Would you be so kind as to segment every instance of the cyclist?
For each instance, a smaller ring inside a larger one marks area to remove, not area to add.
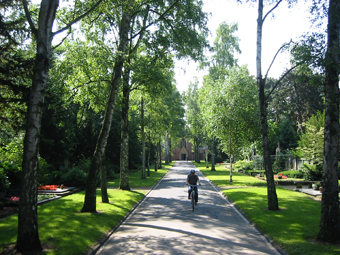
[[[191,173],[187,176],[186,185],[190,184],[191,185],[197,185],[197,181],[198,182],[200,186],[201,184],[199,178],[195,173],[195,169],[191,169],[190,172]],[[198,191],[197,186],[194,186],[195,194],[195,203],[197,206],[198,198]],[[192,186],[189,186],[188,193],[188,199],[190,199],[190,195],[192,190],[191,187]]]

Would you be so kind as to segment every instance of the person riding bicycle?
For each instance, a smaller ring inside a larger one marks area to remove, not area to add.
[[[186,185],[190,184],[191,185],[197,185],[197,181],[198,182],[200,186],[201,184],[199,178],[195,173],[195,169],[191,169],[190,172],[191,173],[187,176]],[[198,199],[198,191],[197,186],[194,186],[195,194],[195,202],[197,205]],[[190,195],[192,191],[191,186],[189,186],[188,191],[188,199],[190,199]]]

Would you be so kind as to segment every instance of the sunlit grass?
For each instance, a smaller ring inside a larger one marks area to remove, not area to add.
[[[233,172],[233,182],[229,182],[229,170],[222,165],[216,165],[216,171],[211,171],[204,163],[196,164],[205,176],[209,178],[214,184],[220,187],[233,186],[237,186],[240,188],[226,189],[222,191],[246,216],[251,222],[255,224],[262,232],[271,238],[291,255],[316,255],[320,254],[327,255],[331,255],[340,254],[340,246],[321,244],[314,241],[318,233],[321,214],[321,203],[312,199],[309,195],[279,187],[276,188],[280,210],[278,211],[271,211],[267,210],[268,206],[267,193],[267,187],[261,187],[266,185],[266,182],[254,177],[248,176],[237,172]],[[251,186],[260,186],[258,187],[249,187]]]
[[[41,254],[64,255],[84,254],[107,234],[112,231],[140,200],[144,197],[147,190],[135,190],[139,187],[151,187],[161,179],[171,166],[167,165],[157,171],[152,170],[146,180],[141,179],[140,173],[135,172],[130,175],[130,187],[135,191],[125,191],[117,189],[108,189],[108,194],[110,203],[101,203],[101,193],[99,188],[97,191],[97,204],[96,208],[98,213],[80,213],[84,200],[85,193],[84,191],[61,198],[47,203],[43,205],[38,206],[39,237],[44,247],[48,247],[50,249]],[[16,244],[17,232],[18,216],[14,215],[7,218],[0,220],[0,254],[5,247]],[[108,183],[109,187],[118,187],[120,180]]]
[[[108,193],[111,203],[109,204],[101,203],[101,197],[100,190],[97,190],[97,209],[98,213],[80,213],[84,200],[84,191],[47,203],[38,207],[38,213],[39,231],[40,239],[44,246],[52,247],[52,250],[47,254],[82,254],[86,252],[90,246],[94,244],[118,224],[137,202],[143,198],[145,192],[138,192],[117,190],[109,189]],[[17,215],[15,215],[0,221],[1,228],[0,235],[0,243],[2,248],[15,243],[17,232]]]
[[[260,179],[245,175],[236,171],[232,171],[232,182],[230,182],[230,170],[226,168],[225,169],[225,165],[216,165],[215,167],[216,171],[211,171],[211,164],[209,164],[209,168],[206,168],[206,164],[204,162],[202,163],[194,163],[197,168],[210,180],[217,186],[266,186],[266,182]]]
[[[162,168],[163,169],[158,169],[156,173],[154,169],[150,169],[150,176],[147,176],[146,179],[141,179],[141,171],[139,171],[133,172],[129,174],[129,181],[130,187],[136,188],[141,187],[151,187],[160,180],[169,169],[170,169],[171,165],[167,165]],[[115,179],[108,182],[107,185],[110,188],[115,188],[119,187],[120,180],[118,174],[118,178]]]

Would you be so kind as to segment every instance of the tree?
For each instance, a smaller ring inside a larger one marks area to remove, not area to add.
[[[327,50],[325,60],[325,98],[326,102],[325,113],[324,150],[323,175],[324,189],[322,194],[321,211],[320,230],[317,237],[318,240],[334,243],[340,240],[339,231],[340,231],[339,214],[338,166],[339,154],[339,70],[340,66],[339,57],[339,51],[340,7],[340,0],[329,0],[328,19],[328,33]]]
[[[282,0],[277,1],[271,9],[263,16],[263,11],[264,7],[263,0],[259,0],[258,3],[257,35],[257,55],[256,59],[257,79],[258,93],[260,113],[261,129],[262,142],[264,165],[267,183],[268,210],[278,210],[279,208],[278,201],[274,179],[271,160],[269,148],[268,133],[267,110],[267,97],[265,94],[265,89],[267,74],[264,78],[262,75],[262,67],[261,63],[262,53],[262,34],[263,24],[268,15],[273,12],[273,10],[277,8],[282,1]]]
[[[324,113],[318,112],[317,114],[312,116],[303,124],[306,133],[301,134],[298,143],[299,146],[293,151],[298,157],[308,159],[315,167],[315,173],[309,173],[308,179],[315,180],[320,180],[322,173],[324,153],[324,135],[325,117]]]
[[[87,180],[84,204],[81,210],[83,212],[96,212],[96,181],[98,177],[99,169],[101,168],[108,138],[112,122],[112,118],[119,88],[120,86],[122,73],[126,55],[126,51],[128,44],[129,38],[128,38],[130,29],[133,9],[132,8],[132,1],[129,1],[124,5],[122,7],[121,24],[119,28],[119,44],[117,50],[119,54],[116,58],[114,64],[112,78],[110,82],[110,90],[105,111],[104,119],[100,133],[98,137],[96,148],[91,161],[90,169],[88,173]]]
[[[187,108],[185,116],[186,114],[187,123],[189,132],[190,140],[192,139],[193,140],[195,157],[194,158],[197,163],[201,162],[200,161],[199,154],[199,149],[203,136],[202,126],[203,124],[201,120],[201,114],[198,103],[198,82],[197,79],[194,83],[190,83],[189,87],[187,91],[183,93],[183,97]]]
[[[122,12],[114,17],[120,16],[120,28],[117,53],[117,57],[113,69],[113,76],[111,84],[111,92],[108,101],[102,130],[99,136],[98,141],[89,172],[84,205],[81,212],[96,212],[96,190],[95,181],[98,175],[97,171],[100,167],[105,149],[113,111],[118,90],[121,80],[124,64],[128,64],[127,61],[129,40],[137,40],[145,34],[150,27],[155,26],[158,28],[149,34],[150,44],[155,45],[155,42],[159,42],[161,47],[174,50],[176,57],[180,58],[189,56],[195,59],[199,58],[206,43],[206,14],[202,12],[202,3],[197,3],[191,0],[183,1],[177,0],[168,4],[160,3],[156,1],[142,5],[134,5],[134,1],[130,1],[124,4]],[[140,45],[137,43],[130,53],[136,53]],[[136,18],[137,27],[132,27],[132,21]],[[186,37],[179,37],[178,34],[186,34]],[[133,15],[141,15],[141,20]],[[145,24],[145,17],[149,18]]]
[[[142,51],[147,53],[146,55],[142,54],[133,54],[133,52],[128,52],[131,57],[128,61],[131,72],[131,80],[129,75],[124,76],[123,89],[122,121],[122,136],[120,168],[120,189],[129,190],[129,183],[128,178],[129,168],[127,163],[128,161],[128,141],[129,121],[130,93],[137,89],[141,89],[145,92],[155,95],[157,90],[158,96],[163,96],[171,91],[173,76],[173,64],[172,55],[165,52],[154,47],[152,50],[148,49]],[[135,48],[131,44],[128,48]]]
[[[37,204],[38,169],[39,165],[38,159],[39,151],[39,139],[41,127],[42,108],[44,101],[44,94],[50,66],[50,61],[52,45],[52,40],[55,35],[70,28],[73,24],[81,19],[98,6],[101,0],[96,3],[87,11],[74,20],[65,25],[66,26],[56,32],[52,32],[53,24],[55,20],[56,14],[59,4],[59,0],[42,0],[41,2],[37,24],[35,24],[29,10],[27,1],[23,0],[23,7],[34,39],[36,43],[36,54],[33,72],[32,84],[30,94],[28,105],[26,121],[26,133],[24,143],[24,152],[22,168],[21,193],[20,198],[18,220],[18,235],[16,247],[18,251],[26,251],[41,250],[42,248],[38,233]]]
[[[290,120],[294,127],[297,127],[297,132],[302,133],[304,132],[302,124],[304,122],[318,111],[323,111],[324,107],[323,96],[323,75],[313,73],[313,69],[305,65],[301,65],[291,72],[283,78],[279,86],[278,86],[272,91],[273,96],[268,99],[268,115],[269,119],[272,119],[279,123],[284,119],[288,118]],[[276,83],[278,81],[273,79],[268,79],[266,89],[269,92]]]
[[[217,126],[214,114],[216,111],[217,106],[215,106],[214,97],[219,90],[214,86],[219,82],[223,82],[228,76],[229,69],[237,65],[237,60],[234,55],[241,52],[238,43],[239,39],[232,34],[238,29],[238,24],[232,24],[230,25],[224,22],[219,25],[217,32],[217,36],[214,41],[213,47],[211,47],[211,51],[215,54],[200,64],[202,68],[208,67],[209,73],[204,79],[203,89],[200,89],[199,96],[199,108],[201,112],[205,123],[204,128],[205,139],[211,143],[210,148],[212,156],[212,166],[211,171],[215,171],[215,160],[217,141]],[[205,97],[209,98],[208,101]]]
[[[258,108],[256,102],[256,81],[250,76],[246,66],[231,68],[228,73],[228,77],[220,84],[216,88],[218,92],[214,99],[217,105],[221,106],[214,113],[215,117],[219,124],[217,131],[218,136],[225,145],[224,151],[228,152],[230,161],[230,181],[232,181],[232,160],[239,155],[241,148],[249,146],[255,142],[258,138],[257,135],[259,131],[258,112]]]
[[[229,155],[230,162],[239,155],[241,148],[252,145],[257,138],[257,133],[259,132],[258,113],[258,109],[256,101],[256,82],[249,74],[248,70],[245,66],[239,67],[236,66],[228,70],[228,74],[224,79],[220,79],[210,86],[206,82],[202,88],[201,95],[201,105],[203,114],[204,126],[208,125],[207,121],[209,116],[211,121],[215,122],[214,129],[214,133],[223,147],[223,151],[227,152]],[[232,166],[230,169],[230,181],[232,181]]]
[[[1,93],[0,98],[0,146],[5,149],[6,145],[21,136],[22,130],[22,125],[24,121],[29,91],[29,81],[32,74],[33,56],[33,51],[31,45],[18,47],[23,44],[23,42],[29,38],[29,30],[25,22],[25,15],[22,9],[21,1],[17,0],[10,1],[4,0],[0,2],[0,32],[1,36],[0,41],[0,89]],[[21,165],[22,158],[14,163]]]

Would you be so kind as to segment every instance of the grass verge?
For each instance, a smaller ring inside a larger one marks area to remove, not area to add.
[[[202,173],[216,185],[221,187],[228,186],[237,186],[240,188],[231,188],[223,190],[223,193],[244,213],[247,218],[259,228],[261,232],[268,236],[273,240],[290,255],[303,255],[307,254],[312,255],[316,254],[331,255],[340,254],[340,246],[326,244],[315,242],[316,236],[319,230],[319,226],[321,213],[321,205],[319,201],[315,201],[308,195],[279,187],[276,189],[280,207],[280,211],[271,211],[267,210],[267,187],[261,187],[262,183],[257,187],[248,187],[251,186],[258,186],[259,179],[241,174],[236,172],[233,173],[233,182],[229,182],[229,171],[222,166],[217,166],[215,173],[206,168],[205,163],[198,164],[194,163],[202,172]]]
[[[252,176],[245,175],[236,171],[232,171],[232,182],[230,182],[230,173],[229,169],[225,168],[225,165],[216,165],[215,167],[216,171],[211,171],[210,169],[212,168],[206,168],[206,164],[204,163],[194,163],[197,168],[210,180],[217,186],[223,187],[224,186],[266,186],[266,182],[260,179],[252,177]]]
[[[120,222],[145,195],[147,191],[145,188],[151,188],[168,170],[172,166],[168,165],[157,171],[152,170],[146,180],[141,180],[140,173],[135,172],[130,175],[130,186],[134,191],[125,191],[117,189],[108,189],[108,194],[110,203],[101,203],[101,193],[99,188],[97,191],[97,209],[98,213],[79,213],[84,203],[84,191],[55,200],[38,207],[38,215],[39,233],[40,239],[44,247],[44,251],[39,254],[66,255],[84,254],[99,241],[103,238],[113,229],[117,226]],[[7,247],[15,245],[17,236],[18,215],[13,216],[0,220],[0,254]],[[118,187],[119,179],[108,183],[109,187]],[[144,190],[138,190],[138,188],[144,188]]]

